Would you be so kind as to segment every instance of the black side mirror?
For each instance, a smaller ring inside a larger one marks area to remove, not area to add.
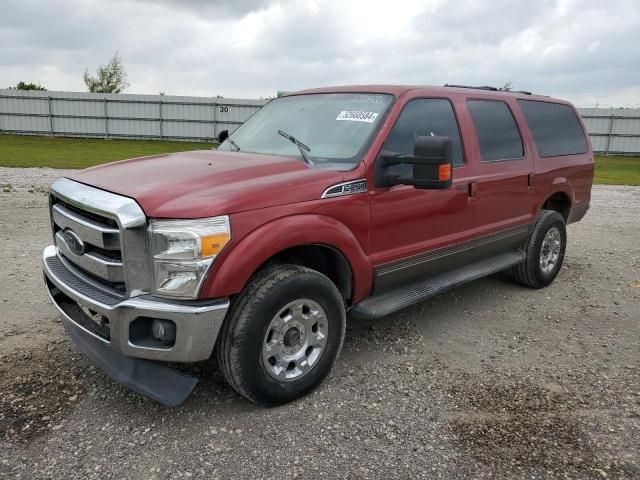
[[[420,136],[415,140],[413,156],[383,151],[376,162],[376,186],[381,187],[404,184],[423,189],[443,189],[450,188],[452,183],[452,142],[449,137],[433,136]],[[407,172],[399,173],[394,173],[391,167],[404,164],[412,166],[412,174],[408,175]]]
[[[220,131],[217,137],[217,141],[221,144],[222,143],[229,137],[229,131],[225,129],[225,130]]]

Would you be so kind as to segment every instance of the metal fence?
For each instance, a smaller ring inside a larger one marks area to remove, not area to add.
[[[578,108],[579,112],[586,126],[590,136],[594,151],[607,154],[640,154],[640,109],[612,108]]]
[[[206,141],[212,141],[222,129],[233,131],[266,102],[261,100],[169,96],[159,95],[103,94],[64,92],[49,92],[12,90],[0,89],[0,132],[23,134],[111,138],[137,138]]]
[[[212,141],[222,129],[233,131],[267,101],[261,100],[147,95],[25,91],[0,89],[0,132],[24,134],[111,138],[141,138],[204,141]],[[579,112],[587,126],[595,152],[618,154],[640,154],[640,109],[579,108]]]

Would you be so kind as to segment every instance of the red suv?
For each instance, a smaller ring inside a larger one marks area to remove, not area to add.
[[[537,289],[551,284],[561,268],[566,244],[566,225],[580,220],[588,210],[593,173],[593,154],[585,129],[572,104],[523,92],[503,92],[487,87],[352,86],[304,91],[271,101],[230,136],[222,131],[219,149],[146,157],[91,168],[60,179],[51,187],[50,204],[54,243],[43,252],[47,288],[73,340],[99,367],[126,386],[168,405],[179,404],[198,381],[159,362],[197,362],[215,355],[226,380],[242,395],[260,405],[282,404],[310,392],[328,375],[341,349],[347,316],[370,318],[383,317],[462,283],[503,270],[510,271],[517,282]]]

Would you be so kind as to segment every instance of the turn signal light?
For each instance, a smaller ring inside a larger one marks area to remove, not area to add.
[[[216,234],[203,236],[201,238],[201,255],[205,257],[213,256],[217,255],[230,239],[229,233],[225,232]]]
[[[451,164],[447,163],[448,164],[440,164],[438,167],[438,180],[442,182],[442,181],[446,181],[450,180],[451,176]]]

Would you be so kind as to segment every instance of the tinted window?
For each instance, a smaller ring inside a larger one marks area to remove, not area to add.
[[[409,102],[402,111],[385,143],[384,150],[405,154],[413,154],[415,141],[420,136],[440,136],[449,137],[452,141],[452,153],[454,166],[463,165],[463,157],[462,148],[458,126],[453,109],[449,101],[445,99],[417,99]]]
[[[579,121],[573,109],[566,105],[536,101],[524,100],[518,100],[518,104],[523,112],[533,136],[539,156],[546,157],[586,153],[588,148],[584,133]]]
[[[481,160],[487,162],[522,158],[524,154],[522,141],[513,116],[506,103],[499,101],[469,100],[467,104],[476,130],[480,146]]]

